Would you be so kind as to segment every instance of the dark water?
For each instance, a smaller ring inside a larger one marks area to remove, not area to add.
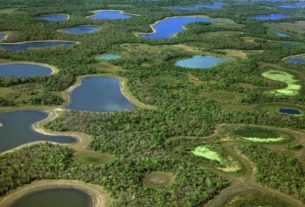
[[[94,15],[88,17],[91,19],[103,19],[107,20],[124,19],[128,19],[132,17],[132,16],[125,13],[121,11],[117,10],[99,10],[101,11],[97,11]]]
[[[44,15],[39,17],[40,19],[51,22],[62,22],[67,21],[68,17],[67,15],[63,14],[56,14],[52,15]]]
[[[259,20],[277,20],[291,18],[291,16],[287,14],[278,14],[272,13],[274,14],[266,15],[260,15],[253,17],[252,18],[252,19]]]
[[[4,49],[14,51],[23,51],[32,48],[45,48],[59,46],[67,47],[71,47],[76,44],[72,42],[54,41],[40,41],[42,42],[37,41],[34,42],[25,42],[14,44],[6,44],[0,43],[0,49]]]
[[[41,134],[36,132],[32,129],[32,125],[36,122],[44,119],[48,116],[47,113],[38,111],[22,110],[23,111],[4,112],[0,112],[0,122],[4,125],[0,129],[0,152],[3,152],[25,144],[37,141],[50,141],[60,143],[73,143],[77,141],[77,139],[73,137],[65,136],[50,136]]]
[[[11,205],[8,207],[92,207],[93,205],[92,200],[89,194],[81,190],[72,188],[49,188],[51,189],[46,189],[37,191],[32,193],[30,193],[22,197]]]
[[[186,17],[173,17],[162,20],[153,26],[156,31],[155,33],[142,34],[141,37],[147,39],[166,39],[170,38],[177,33],[182,31],[184,30],[184,26],[188,24],[201,22],[208,23],[212,23],[212,21],[206,18],[201,17],[189,16],[190,17],[184,16]]]
[[[302,113],[297,109],[289,108],[280,108],[279,111],[280,113],[284,113],[292,115],[298,115]]]
[[[0,77],[26,77],[41,76],[48,75],[52,73],[52,71],[49,67],[33,64],[18,64],[12,63],[10,64],[0,64]]]
[[[67,108],[72,109],[85,111],[100,112],[107,112],[120,111],[128,109],[132,109],[134,108],[133,104],[129,102],[129,101],[122,93],[120,87],[120,80],[115,78],[101,77],[89,77],[91,78],[86,78],[82,80],[81,85],[74,89],[71,94],[71,101]]]
[[[96,32],[100,30],[100,28],[96,26],[87,26],[83,25],[85,26],[80,26],[68,28],[60,30],[61,31],[65,33],[74,34],[81,34],[92,33]]]

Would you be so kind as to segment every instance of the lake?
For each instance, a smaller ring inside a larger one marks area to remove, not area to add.
[[[71,47],[75,45],[75,42],[61,41],[32,41],[34,42],[30,42],[12,43],[0,43],[0,49],[2,49],[14,51],[22,51],[33,48],[47,48],[51,47],[62,46],[66,48]]]
[[[64,33],[73,34],[82,34],[93,33],[97,32],[101,30],[101,28],[97,26],[83,25],[74,27],[69,28],[61,29],[59,31]]]
[[[45,21],[54,22],[62,22],[67,21],[69,16],[65,14],[56,14],[52,15],[45,15],[38,17],[41,19]]]
[[[228,60],[228,58],[224,58],[212,56],[206,56],[196,55],[191,58],[180,60],[175,63],[176,66],[187,68],[196,69],[204,69],[213,67],[220,63],[224,62]]]
[[[40,190],[30,193],[26,194],[14,202],[7,207],[93,207],[92,197],[87,193],[85,191],[74,188],[69,187],[65,188],[55,187],[57,188],[52,188]]]
[[[68,109],[72,109],[84,111],[101,112],[108,112],[121,111],[134,108],[134,105],[126,98],[122,92],[119,79],[106,77],[88,77],[90,78],[85,78],[81,81],[81,85],[75,88],[71,93],[71,100],[67,107]]]
[[[275,20],[286,19],[291,18],[291,16],[287,14],[278,14],[272,13],[274,14],[266,15],[260,15],[252,17],[252,19],[259,20]]]
[[[155,32],[151,33],[141,34],[140,37],[147,39],[153,40],[156,39],[168,39],[172,37],[176,34],[184,30],[185,29],[185,25],[193,23],[197,23],[201,22],[206,23],[211,23],[213,22],[209,19],[203,17],[191,16],[184,16],[180,17],[172,17],[164,19],[156,23],[152,26],[154,31]]]
[[[28,77],[41,76],[48,75],[52,73],[52,69],[49,67],[37,64],[23,63],[7,63],[5,64],[0,64],[0,77],[16,77],[20,78],[22,77],[24,78]]]
[[[100,60],[110,61],[117,60],[121,58],[121,56],[116,54],[102,54],[98,56],[97,59]]]
[[[3,125],[0,129],[0,153],[20,146],[26,144],[37,141],[46,141],[69,144],[74,143],[78,140],[74,137],[64,136],[52,136],[41,134],[33,130],[32,127],[33,124],[44,119],[48,117],[48,114],[44,112],[39,111],[23,110],[18,111],[6,112],[0,112],[0,121]]]
[[[118,10],[101,10],[97,11],[94,11],[94,15],[89,16],[88,18],[97,20],[101,19],[106,20],[111,20],[124,19],[128,19],[132,17],[131,15],[127,14],[122,11]]]

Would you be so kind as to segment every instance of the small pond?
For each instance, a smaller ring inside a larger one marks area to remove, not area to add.
[[[290,63],[305,63],[305,58],[303,57],[290,57],[286,59],[288,60],[287,61]]]
[[[4,39],[6,35],[2,33],[0,33],[0,41]]]
[[[0,49],[2,49],[14,51],[22,51],[33,48],[46,48],[51,47],[62,46],[66,48],[71,47],[75,45],[75,42],[61,41],[32,41],[34,42],[30,42],[12,43],[7,44],[5,43],[0,43]]]
[[[93,19],[100,19],[109,20],[124,19],[128,19],[132,17],[131,15],[127,14],[122,11],[118,10],[99,10],[94,12],[94,15],[88,17],[88,18]]]
[[[7,207],[93,207],[92,197],[87,193],[85,191],[74,188],[68,187],[67,188],[61,187],[63,188],[57,187],[59,188],[52,188],[40,190],[30,193],[28,193],[14,202]]]
[[[280,32],[275,32],[275,34],[279,37],[290,37],[290,35],[286,33]]]
[[[220,63],[227,61],[230,58],[226,58],[211,56],[205,56],[197,55],[190,58],[177,61],[175,65],[181,67],[195,69],[204,69],[213,67]]]
[[[48,75],[52,73],[52,69],[49,67],[37,64],[23,63],[9,63],[7,64],[0,64],[0,77],[17,77],[19,78],[24,77],[22,78],[28,77],[41,76]]]
[[[274,14],[266,15],[260,15],[252,17],[252,19],[259,20],[275,20],[286,19],[291,18],[291,16],[287,14],[280,14],[272,13]]]
[[[121,56],[117,54],[110,54],[106,53],[108,54],[102,54],[97,57],[98,60],[112,61],[116,60],[121,59]]]
[[[82,80],[80,85],[74,89],[71,93],[71,100],[67,107],[68,109],[72,109],[84,111],[101,112],[109,112],[120,111],[134,108],[134,105],[126,98],[122,92],[119,79],[106,77],[89,77]]]
[[[67,21],[69,16],[65,14],[56,14],[52,15],[45,15],[38,17],[41,19],[45,21],[52,22],[62,22]]]
[[[101,30],[101,28],[97,26],[84,25],[80,25],[82,26],[78,26],[69,28],[62,29],[58,31],[60,31],[64,33],[73,34],[82,34],[93,33],[97,32]]]
[[[280,108],[279,111],[280,113],[284,113],[292,115],[300,115],[301,114],[300,110],[292,108]]]
[[[42,134],[37,132],[33,130],[32,125],[37,122],[47,118],[48,114],[44,112],[38,111],[24,110],[19,111],[5,112],[0,112],[0,122],[3,126],[0,129],[0,153],[20,146],[26,144],[37,141],[47,141],[60,143],[67,144],[74,143],[78,140],[76,138],[67,136],[51,136]]]

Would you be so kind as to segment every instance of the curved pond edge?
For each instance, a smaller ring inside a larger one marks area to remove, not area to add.
[[[125,12],[122,10],[108,9],[110,10],[104,9],[100,9],[102,10],[94,10],[89,12],[93,14],[85,17],[85,18],[89,18],[99,12],[107,11],[105,12],[110,11],[115,12],[119,12],[126,15],[137,16],[143,16],[139,14],[129,13]],[[97,20],[106,20],[104,19],[94,19]]]
[[[54,75],[58,73],[59,71],[58,67],[44,63],[40,63],[27,61],[10,61],[12,60],[5,61],[3,58],[3,63],[0,59],[0,65],[11,64],[28,64],[41,66],[46,67],[50,69],[51,69],[52,72],[49,74],[44,76]]]
[[[167,17],[163,19],[159,20],[154,23],[150,25],[150,27],[152,31],[153,32],[145,33],[135,33],[136,37],[141,37],[141,35],[148,34],[152,34],[157,33],[157,30],[155,28],[156,25],[162,21],[173,18],[191,17],[199,17],[208,19],[213,20],[213,19],[207,16],[203,15],[186,15],[182,16],[175,16]],[[185,31],[187,28],[185,24],[183,27],[183,31]],[[174,35],[169,38],[170,39],[174,38],[177,34],[176,32]]]
[[[81,181],[75,180],[42,180],[40,181],[35,181],[30,184],[25,185],[12,191],[12,192],[5,196],[1,198],[0,199],[0,206],[2,206],[6,207],[13,203],[15,201],[26,195],[42,190],[56,188],[74,188],[82,191],[86,193],[91,197],[92,201],[93,207],[107,207],[111,205],[112,201],[109,195],[105,192],[101,186],[93,184],[85,183]]]
[[[54,120],[61,115],[64,111],[63,109],[59,108],[56,109],[47,111],[41,111],[39,112],[44,112],[48,114],[47,118],[44,119],[39,121],[32,124],[32,128],[35,132],[46,135],[51,136],[70,136],[76,139],[76,142],[71,144],[59,143],[51,141],[37,141],[26,143],[1,153],[0,154],[1,155],[14,152],[22,148],[33,145],[47,142],[55,145],[70,146],[77,151],[85,151],[90,141],[90,136],[79,132],[58,132],[49,130],[44,127],[45,124],[53,120]],[[19,111],[24,109],[12,109],[10,109],[12,110],[0,111],[2,112],[6,112]],[[34,110],[38,111],[40,110],[34,109]],[[28,110],[29,109],[25,109],[24,110]]]
[[[137,107],[145,109],[151,109],[155,110],[157,108],[154,106],[148,105],[144,103],[143,103],[133,96],[127,85],[127,79],[122,77],[116,76],[109,74],[105,74],[101,75],[97,74],[95,75],[91,75],[79,76],[77,79],[76,83],[68,88],[64,93],[64,98],[65,100],[64,107],[67,107],[68,105],[71,101],[71,96],[70,96],[73,90],[78,87],[82,84],[82,80],[86,78],[96,77],[114,78],[118,79],[120,82],[120,88],[122,95],[126,97],[129,102],[130,102]],[[97,112],[100,113],[121,113],[119,112]],[[65,110],[71,110],[66,108],[65,108]]]

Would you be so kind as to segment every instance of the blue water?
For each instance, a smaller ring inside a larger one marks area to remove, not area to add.
[[[279,32],[275,32],[276,35],[280,37],[289,37],[291,36],[286,33]]]
[[[273,14],[275,13],[268,15],[260,15],[252,17],[252,19],[259,20],[277,20],[291,18],[291,16],[287,14]]]
[[[177,61],[175,65],[181,67],[195,69],[204,69],[213,67],[220,63],[224,62],[229,59],[227,58],[223,58],[212,56],[204,56],[196,55],[198,56],[194,56],[191,58],[185,59]]]
[[[83,25],[85,26],[79,26],[63,29],[59,30],[65,33],[74,34],[84,34],[93,33],[99,31],[100,31],[100,27],[96,26],[87,26]]]
[[[39,17],[40,19],[51,22],[62,22],[67,21],[68,17],[67,15],[63,14],[56,14],[52,15],[44,15]]]
[[[122,57],[120,55],[114,54],[101,54],[103,55],[99,55],[98,58],[98,59],[103,60],[109,61],[116,60],[120,59]]]
[[[305,8],[305,3],[303,2],[296,2],[294,3],[288,3],[280,6],[280,8],[289,9],[296,9]]]
[[[290,57],[292,58],[288,58],[287,61],[291,63],[305,63],[305,58],[301,57]]]
[[[302,113],[297,109],[289,108],[280,108],[279,111],[280,113],[284,113],[292,115],[298,115]]]
[[[0,64],[0,77],[16,77],[20,78],[21,77],[25,77],[42,76],[51,74],[52,72],[51,68],[48,67],[35,64],[22,64],[11,63],[7,64]]]
[[[1,33],[0,34],[0,40],[3,40],[4,39],[6,35]]]
[[[81,81],[81,85],[74,89],[71,94],[71,101],[67,107],[67,108],[72,109],[84,111],[101,112],[109,112],[120,111],[128,109],[132,109],[135,107],[129,101],[122,93],[120,85],[120,80],[115,78],[101,77],[89,77],[91,78],[86,78]]]
[[[227,5],[226,3],[222,2],[214,2],[211,4],[199,4],[193,5],[197,8],[204,8],[212,10],[218,10],[222,8],[223,6]]]
[[[71,47],[76,44],[74,42],[52,41],[40,41],[42,42],[36,41],[38,42],[24,42],[20,43],[8,44],[0,43],[0,49],[4,49],[14,51],[23,51],[32,48],[43,48],[59,46],[67,47]]]
[[[185,29],[184,26],[188,24],[201,22],[208,23],[212,23],[212,21],[206,18],[200,17],[196,17],[192,16],[194,17],[172,17],[162,20],[153,26],[156,31],[156,32],[145,34],[141,34],[142,38],[154,40],[155,39],[168,39]]]
[[[125,13],[121,11],[117,10],[99,10],[101,11],[97,11],[94,15],[88,17],[91,19],[104,19],[108,20],[123,19],[128,19],[132,17],[132,16]]]
[[[32,129],[32,125],[37,122],[47,118],[48,114],[47,113],[38,111],[22,110],[23,111],[4,112],[0,112],[0,122],[4,125],[0,129],[0,152],[3,152],[25,144],[37,141],[50,141],[60,143],[73,143],[77,141],[77,139],[73,137],[67,136],[52,136],[41,134],[36,132]]]

